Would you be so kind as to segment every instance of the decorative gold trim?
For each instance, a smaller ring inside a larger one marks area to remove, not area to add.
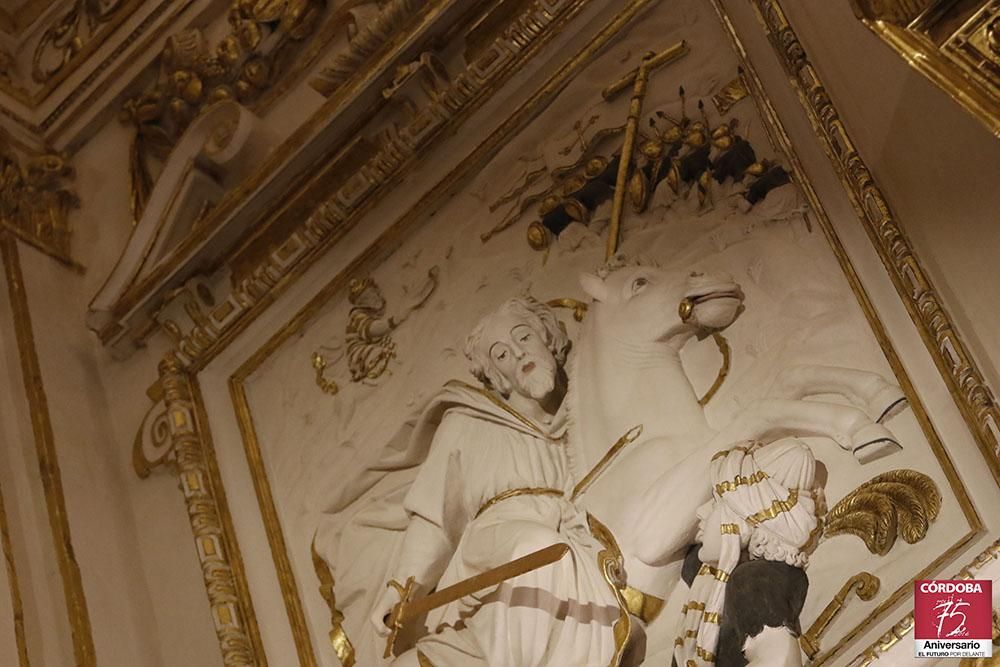
[[[250,467],[254,488],[275,566],[300,665],[315,667],[317,663],[294,571],[291,566],[283,530],[277,511],[266,472],[243,381],[235,375],[229,379],[229,389],[243,441],[245,453]]]
[[[726,11],[718,0],[710,0],[736,53],[744,78],[772,144],[783,153],[789,164],[794,179],[817,218],[873,332],[889,365],[907,397],[914,415],[934,453],[965,517],[971,529],[917,574],[914,578],[925,578],[949,563],[973,540],[982,533],[983,523],[964,486],[951,458],[929,418],[908,374],[900,359],[825,210],[769,97]],[[910,591],[909,586],[902,585],[882,602],[857,626],[843,637],[833,649],[819,656],[811,663],[812,667],[818,667],[839,653],[855,638],[879,619]],[[977,425],[967,414],[963,414],[971,429]],[[872,239],[873,244],[877,246],[880,241]],[[836,116],[831,104],[830,113]],[[905,301],[908,297],[904,294],[900,297]]]
[[[160,364],[160,382],[163,389],[170,443],[187,509],[223,659],[225,666],[267,665],[244,573],[242,560],[233,532],[231,521],[208,434],[201,426],[206,419],[197,386],[174,356],[168,354]]]
[[[528,495],[535,496],[564,497],[564,492],[558,489],[540,487],[538,488],[519,488],[509,489],[494,496],[485,502],[477,511],[474,518],[478,518],[487,510],[497,504],[511,498]]]
[[[758,470],[757,472],[749,476],[736,475],[732,481],[727,480],[715,485],[715,490],[717,494],[721,495],[725,493],[735,491],[739,486],[746,485],[752,485],[760,482],[769,477],[767,473],[762,470]]]
[[[28,299],[23,279],[17,242],[12,236],[0,230],[0,257],[3,262],[12,311],[23,382],[29,407],[41,481],[44,489],[47,513],[62,582],[72,636],[76,664],[83,667],[97,665],[91,626],[79,566],[75,558],[52,425],[35,343]]]
[[[881,583],[879,578],[867,572],[860,572],[849,579],[822,611],[817,619],[799,639],[799,644],[811,661],[819,652],[821,638],[831,622],[840,612],[847,603],[847,599],[852,591],[856,592],[859,599],[866,601],[872,600],[879,590]]]
[[[700,576],[708,575],[723,583],[728,583],[730,576],[730,574],[707,563],[703,563],[696,574]]]
[[[331,615],[331,629],[328,634],[328,638],[340,662],[342,667],[354,667],[356,660],[355,650],[343,628],[344,615],[337,606],[335,594],[335,581],[329,566],[317,553],[313,542],[311,550],[313,565],[320,584],[320,593],[329,608]]]
[[[0,485],[0,539],[7,573],[10,598],[13,615],[12,622],[18,654],[18,663],[20,667],[28,667],[29,663],[25,635],[23,606],[6,511],[2,490],[2,485]]]
[[[615,642],[615,651],[609,663],[610,667],[619,667],[624,656],[631,633],[632,623],[624,593],[626,586],[626,578],[623,555],[612,532],[594,516],[588,513],[587,518],[591,533],[604,548],[597,555],[598,565],[606,582],[614,594],[619,607],[619,618],[614,624],[612,629]]]
[[[731,369],[731,349],[726,338],[719,332],[713,332],[712,336],[722,357],[723,361],[719,371],[713,383],[706,393],[698,399],[699,405],[704,406],[710,401],[722,386]]]
[[[658,616],[665,604],[665,600],[656,596],[645,593],[631,586],[626,586],[621,592],[623,599],[625,600],[628,611],[648,625]]]
[[[843,186],[939,371],[946,381],[957,406],[970,426],[995,480],[1000,484],[1000,413],[993,395],[914,252],[912,245],[848,133],[830,96],[786,16],[778,0],[754,0],[753,4],[765,28],[774,51],[789,73],[791,82],[815,132],[822,142]]]
[[[71,231],[68,220],[70,211],[79,205],[79,199],[64,183],[73,178],[73,171],[64,155],[50,151],[27,151],[22,158],[8,140],[7,133],[0,130],[0,172],[2,176],[0,187],[0,226],[48,255],[69,266],[77,268],[70,256]]]
[[[993,0],[983,3],[968,15],[969,4],[941,3],[923,12],[931,2],[924,0],[917,2],[850,0],[854,13],[868,29],[884,42],[915,70],[934,83],[986,127],[995,137],[1000,137],[1000,53],[989,41],[997,39],[997,21],[1000,16],[1000,2]],[[950,23],[961,27],[957,31],[945,28],[942,35],[941,25]]]

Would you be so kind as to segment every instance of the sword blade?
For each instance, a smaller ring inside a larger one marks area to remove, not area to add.
[[[540,568],[560,560],[570,548],[566,543],[557,543],[454,584],[429,595],[406,604],[400,612],[398,622],[402,625],[434,609],[460,599],[471,594],[499,584],[512,578]]]

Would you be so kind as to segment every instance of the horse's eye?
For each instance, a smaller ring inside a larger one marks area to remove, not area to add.
[[[645,277],[639,277],[633,281],[632,286],[633,294],[639,291],[648,285],[648,281]]]

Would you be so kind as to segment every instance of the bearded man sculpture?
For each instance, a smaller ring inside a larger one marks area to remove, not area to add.
[[[550,308],[530,298],[510,299],[483,319],[468,338],[465,351],[483,388],[452,382],[445,389],[447,407],[433,432],[429,450],[403,503],[409,518],[399,557],[390,572],[397,582],[413,576],[421,591],[438,590],[554,544],[566,544],[570,551],[557,561],[432,611],[426,622],[433,632],[420,638],[392,664],[446,667],[472,664],[517,666],[542,665],[620,665],[630,624],[619,589],[606,564],[609,553],[620,555],[609,532],[570,501],[574,478],[560,405],[567,386],[563,365],[571,343]],[[391,586],[378,599],[370,620],[384,637],[388,631],[384,621],[400,597]]]

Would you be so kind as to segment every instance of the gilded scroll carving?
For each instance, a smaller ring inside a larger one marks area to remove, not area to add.
[[[844,186],[908,309],[924,333],[924,339],[934,360],[950,387],[953,398],[968,422],[974,426],[974,434],[995,479],[1000,483],[1000,413],[994,395],[985,381],[919,261],[905,232],[900,226],[869,168],[857,151],[829,95],[777,0],[755,0],[755,6],[763,20],[773,47],[791,75],[791,79],[818,135],[826,145]]]
[[[64,155],[48,152],[21,157],[4,137],[0,136],[0,223],[19,237],[61,261],[71,264],[69,212],[80,204],[76,194],[65,183],[73,177],[73,171]]]
[[[148,476],[153,466],[168,462],[178,475],[188,512],[199,560],[225,665],[230,666],[258,664],[253,634],[257,630],[248,614],[246,603],[235,571],[232,543],[223,525],[217,493],[207,462],[197,408],[192,395],[191,380],[175,357],[169,355],[160,363],[160,382],[163,392],[162,409],[155,405],[134,442],[133,461],[140,477]],[[148,443],[161,452],[154,460],[149,460],[142,450]],[[144,436],[152,438],[156,442],[144,443]]]
[[[75,0],[71,9],[46,29],[35,49],[32,61],[32,79],[38,83],[45,83],[58,74],[78,55],[86,43],[94,39],[103,26],[111,20],[120,9],[129,3],[124,0]]]
[[[130,150],[131,206],[134,221],[139,219],[152,189],[154,166],[165,159],[190,123],[205,108],[215,102],[232,99],[249,105],[282,77],[304,41],[311,35],[326,8],[326,0],[253,0],[232,3],[228,16],[230,31],[211,48],[200,30],[189,29],[171,37],[161,56],[158,80],[152,89],[128,100],[123,107],[122,120],[134,126],[135,134]]]
[[[847,603],[851,593],[855,592],[858,598],[864,601],[872,600],[880,588],[880,582],[879,578],[867,572],[861,572],[849,579],[831,601],[824,608],[815,622],[801,635],[799,642],[803,650],[810,659],[814,659],[820,650],[820,640],[831,622],[837,616]]]

